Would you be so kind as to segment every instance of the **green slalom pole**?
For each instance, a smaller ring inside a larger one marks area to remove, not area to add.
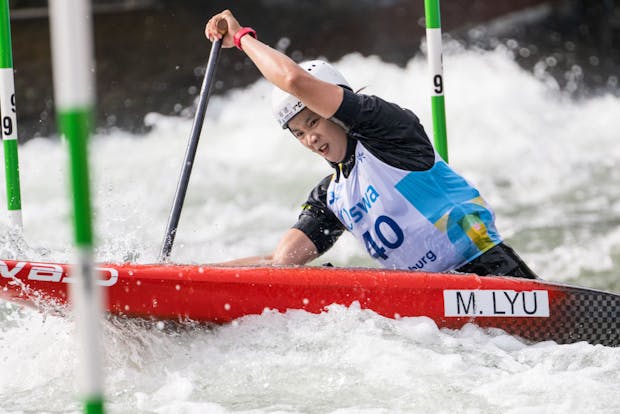
[[[6,192],[8,213],[11,226],[21,231],[23,228],[21,206],[21,198],[18,155],[18,147],[14,81],[10,23],[9,6],[9,0],[0,0],[0,113],[5,165]]]
[[[431,98],[433,122],[433,129],[435,148],[445,162],[448,162],[448,155],[447,132],[445,110],[444,87],[441,24],[439,0],[425,0],[426,31],[429,66],[432,81]]]
[[[95,414],[104,413],[101,338],[102,293],[96,282],[93,258],[93,238],[88,159],[88,141],[91,129],[95,96],[92,16],[90,0],[49,0],[55,99],[58,123],[61,134],[68,140],[73,201],[74,233],[78,263],[72,269],[71,299],[82,352],[82,378],[80,382],[84,413]]]

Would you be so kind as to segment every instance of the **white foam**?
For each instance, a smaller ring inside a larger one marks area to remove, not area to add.
[[[123,320],[105,322],[106,390],[112,412],[215,412],[448,413],[619,411],[619,350],[581,343],[568,346],[545,343],[530,346],[504,333],[468,326],[458,332],[440,330],[427,318],[389,320],[367,311],[332,306],[328,314],[310,315],[296,310],[283,315],[268,311],[218,328],[182,328]],[[490,52],[465,51],[454,46],[445,57],[447,115],[451,164],[479,187],[484,197],[496,208],[499,228],[530,265],[547,279],[613,285],[620,262],[620,196],[618,192],[620,148],[613,122],[620,111],[620,100],[609,95],[575,102],[564,98],[553,85],[522,70],[502,49]],[[264,80],[211,100],[172,257],[177,262],[205,263],[268,252],[297,217],[300,205],[316,182],[331,172],[323,160],[306,151],[272,121],[268,101],[270,86]],[[140,137],[117,131],[92,139],[91,156],[98,260],[152,262],[157,259],[192,120],[151,114],[152,131]],[[70,320],[5,306],[0,302],[0,411],[77,411],[73,330]],[[0,240],[3,253],[36,260],[70,261],[72,248],[64,146],[58,140],[34,139],[20,146],[25,242],[17,249],[8,238]],[[353,53],[335,64],[355,85],[415,110],[430,133],[431,119],[424,60],[415,58],[404,69]],[[319,263],[330,261],[337,265],[371,265],[362,245],[346,235]]]

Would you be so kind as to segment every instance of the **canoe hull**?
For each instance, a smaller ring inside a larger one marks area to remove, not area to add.
[[[552,340],[562,344],[581,341],[612,346],[620,346],[620,296],[616,294],[539,281],[506,277],[480,277],[475,275],[445,274],[360,268],[282,267],[244,267],[240,268],[176,265],[103,264],[98,266],[107,310],[113,314],[134,317],[226,323],[243,316],[262,313],[266,308],[283,312],[289,309],[298,309],[313,313],[322,313],[329,304],[349,306],[356,301],[362,309],[369,309],[388,318],[425,316],[434,320],[439,327],[457,329],[470,322],[483,327],[494,327],[532,341]],[[51,304],[59,309],[69,302],[70,265],[5,260],[0,262],[0,298],[41,308]]]

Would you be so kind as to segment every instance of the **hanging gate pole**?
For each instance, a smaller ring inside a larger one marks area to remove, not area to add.
[[[429,68],[432,80],[431,91],[431,98],[433,122],[433,131],[435,147],[437,151],[446,163],[448,162],[448,155],[447,132],[445,111],[442,42],[440,11],[440,4],[439,0],[425,0],[425,7],[426,27]]]
[[[82,354],[82,394],[84,413],[89,414],[104,413],[102,374],[101,335],[102,292],[96,281],[93,259],[93,239],[88,158],[88,141],[92,125],[93,110],[95,98],[92,16],[90,0],[51,0],[49,5],[55,100],[57,107],[57,119],[61,134],[68,140],[70,161],[71,183],[73,194],[74,229],[77,263],[72,270],[73,283],[70,290]]]
[[[9,6],[9,0],[0,0],[0,113],[5,165],[7,207],[11,226],[21,231],[23,227],[22,220],[18,152],[17,128],[15,102],[15,93],[12,52]]]

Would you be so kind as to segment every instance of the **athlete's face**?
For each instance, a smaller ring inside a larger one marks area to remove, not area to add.
[[[347,139],[345,130],[335,123],[318,115],[307,108],[306,108],[289,121],[288,127],[293,134],[304,146],[328,160],[335,163],[341,162],[344,158],[346,154]]]

